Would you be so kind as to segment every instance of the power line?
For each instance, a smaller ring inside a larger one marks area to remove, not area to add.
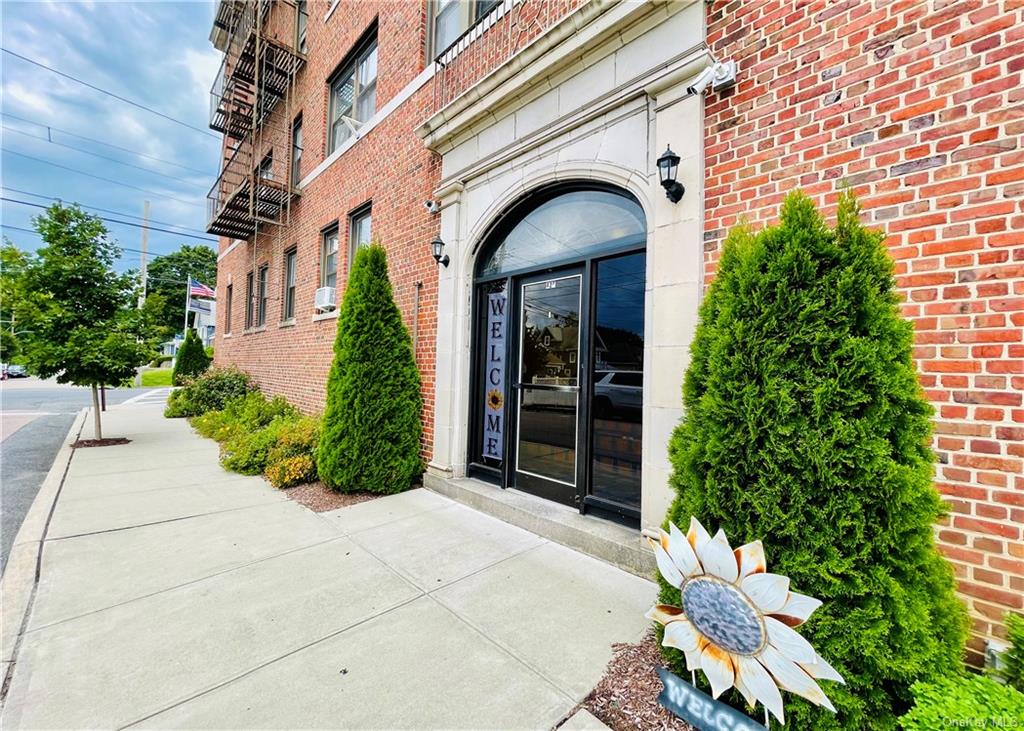
[[[149,168],[136,165],[107,156],[101,155],[97,153],[40,136],[32,134],[3,125],[3,128],[9,131],[82,153],[91,155],[101,159],[109,161],[182,183],[200,188],[206,188],[204,184],[198,183],[182,178],[158,172]]]
[[[203,128],[197,127],[147,106],[126,98],[66,73],[4,48],[0,47],[1,51],[29,63],[76,82],[94,90],[151,113],[180,125],[214,138],[220,141],[220,137]]]
[[[0,224],[0,230],[5,229],[9,229],[31,234],[32,234],[41,238],[41,234],[34,230],[6,224]],[[115,244],[122,254],[119,258],[125,258],[122,252],[142,253],[141,250],[128,247],[124,247],[119,244]],[[148,252],[149,256],[152,258],[159,258],[168,256],[171,254],[155,254]]]
[[[150,159],[164,164],[173,166],[199,174],[207,176],[211,175],[210,171],[201,170],[160,158],[134,150],[75,133],[21,117],[0,110],[0,116],[5,116],[15,120],[45,128],[49,132],[51,131],[98,144],[118,150],[130,153],[140,157]]]
[[[200,237],[183,234],[182,232],[140,224],[108,218],[103,216],[96,216],[102,220],[111,223],[129,226],[137,228],[148,228],[149,230],[177,235],[187,239],[217,242],[218,239],[207,237]],[[48,206],[5,197],[0,197],[2,201],[43,209],[50,207]]]
[[[123,182],[102,177],[80,170],[31,156],[11,150],[5,149],[4,152],[38,162],[97,179],[106,182],[147,193],[152,195],[192,206],[202,207],[202,205],[192,201],[188,201],[144,188],[128,184]]]
[[[86,209],[142,220],[146,220],[144,217],[124,212],[87,205],[76,201],[67,201],[75,205],[78,205]],[[0,190],[4,190],[22,194],[38,198],[60,202],[66,200],[59,197],[49,196],[0,185]],[[149,219],[150,223],[159,225],[170,226],[180,229],[184,232],[190,232],[204,235],[208,232],[168,222],[161,221],[153,219]]]

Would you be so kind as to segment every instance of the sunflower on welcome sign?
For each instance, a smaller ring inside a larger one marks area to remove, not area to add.
[[[663,645],[683,651],[689,671],[704,670],[715,698],[730,687],[736,687],[752,709],[760,701],[781,723],[785,723],[780,688],[801,696],[835,713],[835,709],[815,680],[845,681],[793,627],[803,624],[822,601],[789,590],[789,577],[767,573],[762,541],[750,542],[734,551],[721,529],[713,538],[693,516],[686,536],[671,522],[668,531],[644,532],[652,545],[661,576],[680,591],[682,607],[656,604],[646,616],[664,626]]]

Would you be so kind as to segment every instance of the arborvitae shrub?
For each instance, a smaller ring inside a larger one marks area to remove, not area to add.
[[[199,338],[194,329],[189,328],[177,355],[176,361],[172,373],[172,383],[177,386],[184,385],[186,379],[197,376],[206,371],[210,364],[210,360],[205,351]]]
[[[1010,643],[1010,647],[1004,654],[1003,661],[1005,665],[1000,674],[1007,683],[1023,693],[1024,693],[1024,615],[1007,612],[1005,619],[1007,634],[1007,638]]]
[[[339,314],[333,362],[328,376],[325,413],[317,455],[317,468],[321,480],[334,490],[394,493],[407,489],[422,470],[420,451],[422,397],[419,378],[409,335],[393,297],[384,249],[377,244],[359,250],[355,258]]]
[[[883,246],[883,234],[862,228],[855,200],[842,196],[836,228],[829,230],[806,195],[793,192],[783,204],[780,223],[755,234],[741,227],[731,233],[703,305],[683,389],[685,416],[669,443],[676,497],[667,518],[685,530],[692,514],[710,530],[724,529],[733,545],[763,539],[770,571],[791,577],[793,589],[825,601],[800,631],[848,683],[821,683],[839,712],[835,714],[785,693],[787,727],[798,729],[892,729],[912,701],[911,684],[959,672],[966,631],[965,612],[955,595],[952,570],[934,548],[933,525],[944,509],[933,484],[933,454],[929,448],[931,408],[923,396],[912,361],[912,326],[900,316],[891,262]],[[661,601],[678,606],[679,591],[662,582]],[[665,649],[675,670],[686,673],[682,653]],[[732,690],[723,698],[741,708],[743,699]]]

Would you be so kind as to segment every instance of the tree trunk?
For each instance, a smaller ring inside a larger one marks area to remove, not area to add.
[[[101,420],[99,397],[98,386],[94,384],[91,387],[92,391],[92,395],[94,418],[94,438],[98,440],[102,439]]]

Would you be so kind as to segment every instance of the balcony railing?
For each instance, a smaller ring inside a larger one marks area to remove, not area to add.
[[[239,145],[225,165],[207,196],[207,233],[234,238],[247,239],[255,233],[257,221],[273,222],[278,220],[282,209],[290,199],[291,194],[286,181],[273,175],[272,169],[259,169],[254,163],[250,148],[246,145]]]
[[[232,20],[234,25],[224,46],[225,55],[210,92],[210,127],[238,140],[263,123],[279,101],[287,94],[290,83],[305,61],[305,57],[287,44],[259,34],[256,27],[257,4],[247,2]],[[260,1],[269,11],[269,0]],[[253,106],[257,106],[257,115],[253,117]]]

